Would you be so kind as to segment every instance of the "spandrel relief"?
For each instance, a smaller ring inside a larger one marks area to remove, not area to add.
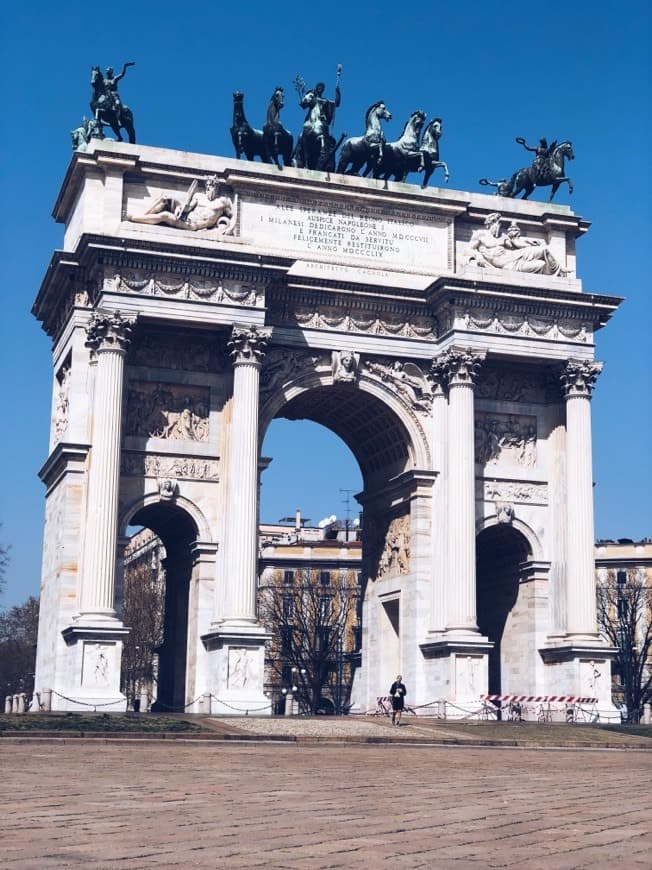
[[[208,440],[209,424],[209,388],[186,385],[139,382],[135,381],[130,384],[127,399],[127,410],[125,424],[125,435],[166,439],[204,442]]]
[[[409,573],[410,552],[410,514],[393,518],[388,526],[377,567],[376,575],[377,579],[398,575],[404,575]]]
[[[477,464],[488,465],[503,463],[532,467],[536,464],[537,423],[536,417],[527,415],[512,415],[479,412],[475,416],[475,460]]]
[[[316,370],[317,366],[328,364],[326,355],[312,355],[299,351],[291,351],[284,348],[273,348],[265,355],[260,377],[260,389],[261,405],[265,403],[271,394],[276,390],[281,388],[295,378],[312,370]]]
[[[368,360],[364,362],[367,371],[378,377],[385,383],[393,387],[397,394],[415,411],[428,412],[432,406],[432,393],[431,386],[420,367],[413,362],[396,360],[389,362],[379,362]]]

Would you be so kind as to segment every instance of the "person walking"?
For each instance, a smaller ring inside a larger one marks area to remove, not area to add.
[[[395,682],[393,682],[389,692],[392,700],[392,725],[400,726],[401,715],[404,708],[404,699],[407,693],[407,689],[402,681],[402,676],[398,675]]]

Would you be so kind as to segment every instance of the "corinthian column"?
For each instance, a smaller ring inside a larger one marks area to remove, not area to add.
[[[575,636],[588,636],[595,639],[597,633],[595,577],[591,418],[590,400],[594,383],[602,369],[602,363],[570,359],[566,364],[561,376],[563,390],[566,401],[567,497],[568,548],[566,585],[567,599],[567,632]]]
[[[224,552],[224,579],[223,613],[218,614],[220,621],[236,626],[256,625],[257,557],[258,438],[259,380],[261,366],[271,329],[245,328],[234,326],[229,344],[234,369],[228,491],[229,495]]]
[[[443,632],[447,622],[446,583],[448,574],[446,561],[447,547],[446,497],[447,487],[447,411],[447,366],[444,358],[433,360],[430,371],[433,399],[432,406],[433,428],[432,456],[433,470],[438,473],[433,488],[432,511],[432,561],[433,565],[430,630],[434,632]]]
[[[468,349],[451,348],[446,354],[449,388],[448,441],[448,552],[447,556],[448,632],[477,633],[476,601],[475,465],[474,452],[474,384],[486,353]]]
[[[121,438],[124,361],[135,319],[122,317],[119,312],[111,313],[98,311],[93,313],[87,328],[87,344],[97,359],[93,404],[92,441],[88,474],[87,510],[81,579],[80,616],[84,622],[115,618],[114,600]]]

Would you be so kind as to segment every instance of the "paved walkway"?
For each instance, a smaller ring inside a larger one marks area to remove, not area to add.
[[[3,791],[0,867],[12,868],[82,867],[87,868],[319,868],[401,866],[405,868],[582,868],[651,868],[652,754],[633,751],[530,750],[399,745],[234,743],[136,742],[110,744],[66,743],[0,745]]]

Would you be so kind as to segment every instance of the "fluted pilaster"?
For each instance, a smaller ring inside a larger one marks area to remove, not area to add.
[[[432,505],[432,564],[433,562],[430,629],[435,632],[444,631],[447,621],[447,599],[446,595],[447,569],[447,526],[444,520],[446,513],[447,471],[448,467],[447,444],[447,428],[448,406],[447,399],[448,373],[444,360],[437,359],[432,362],[430,373],[433,399],[432,406],[433,428],[432,453],[433,468],[438,474],[434,485]]]
[[[224,576],[225,592],[222,605],[225,612],[217,616],[230,623],[256,624],[257,554],[258,442],[259,381],[260,369],[271,330],[263,329],[234,327],[229,345],[234,367],[233,404],[230,441],[228,518],[224,546]]]
[[[474,454],[474,385],[486,353],[453,348],[446,355],[449,390],[448,415],[448,525],[449,529],[447,561],[448,575],[447,591],[448,599],[448,631],[477,632],[476,599],[475,469]]]
[[[119,314],[98,311],[94,313],[87,328],[87,343],[96,359],[96,370],[93,406],[92,443],[89,465],[86,528],[81,577],[80,614],[84,618],[115,618],[114,603],[122,415],[122,402],[124,361],[134,321]]]
[[[593,387],[603,364],[577,360],[569,360],[563,369],[561,379],[566,402],[567,488],[567,518],[569,546],[568,550],[566,583],[567,603],[567,632],[572,635],[589,635],[595,637],[597,632],[595,580],[591,416],[590,401]]]

